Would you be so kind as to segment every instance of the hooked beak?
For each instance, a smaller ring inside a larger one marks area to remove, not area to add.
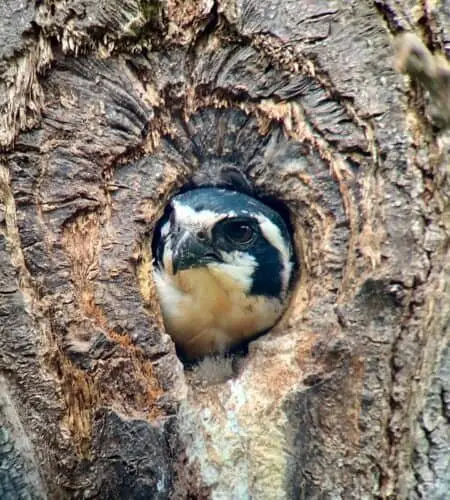
[[[188,231],[184,231],[175,243],[172,256],[173,273],[191,268],[203,267],[213,262],[221,262],[222,260],[219,254],[212,246],[210,241],[201,241],[194,235]]]

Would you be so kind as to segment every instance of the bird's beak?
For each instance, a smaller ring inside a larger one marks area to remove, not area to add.
[[[187,231],[183,231],[180,235],[174,246],[172,257],[173,273],[191,268],[196,268],[205,266],[210,263],[221,261],[220,255],[214,249],[210,241],[201,241],[191,233]]]

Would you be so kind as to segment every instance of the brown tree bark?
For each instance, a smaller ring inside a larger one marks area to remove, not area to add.
[[[449,489],[450,352],[448,344],[450,310],[448,121],[450,72],[444,54],[450,50],[449,2],[376,1],[182,0],[43,1],[7,0],[0,4],[0,361],[0,499],[126,498],[303,499],[374,498],[445,499]],[[211,361],[207,378],[196,370],[185,370],[164,330],[151,276],[151,232],[168,199],[195,174],[226,164],[243,170],[260,191],[283,201],[291,213],[301,267],[290,307],[279,326],[250,345],[248,355],[237,361],[232,378],[220,378],[225,362]],[[402,30],[417,34],[400,42],[396,65],[411,76],[395,72],[393,41]]]

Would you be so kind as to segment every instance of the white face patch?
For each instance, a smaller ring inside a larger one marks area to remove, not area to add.
[[[170,244],[165,244],[162,258],[164,267],[167,271],[168,272],[172,274],[173,272],[173,260],[172,256],[173,256],[172,250]]]
[[[166,238],[170,231],[170,222],[167,222],[162,226],[161,231],[161,236],[162,238]]]
[[[223,263],[212,263],[207,266],[210,271],[220,280],[233,281],[244,293],[248,293],[250,290],[252,285],[254,273],[257,267],[257,263],[254,257],[244,252],[235,251],[230,253],[220,252],[225,262]]]
[[[262,215],[256,215],[256,219],[258,220],[261,231],[266,239],[278,250],[281,256],[283,267],[282,277],[283,291],[287,290],[292,269],[291,252],[290,246],[285,244],[285,242],[278,227],[266,217]]]

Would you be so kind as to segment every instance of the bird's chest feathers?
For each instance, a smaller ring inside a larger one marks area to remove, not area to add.
[[[180,306],[187,305],[193,303],[199,304],[204,312],[209,311],[216,314],[230,314],[240,304],[244,301],[248,302],[244,289],[237,283],[224,273],[218,270],[212,271],[206,268],[192,269],[180,272],[172,278],[175,285],[184,295],[180,302]]]
[[[167,328],[176,341],[188,349],[192,348],[196,351],[222,349],[271,327],[280,314],[282,306],[278,300],[260,296],[247,295],[245,281],[236,281],[227,270],[205,268],[187,269],[174,275],[166,275],[157,281],[159,288],[165,288],[160,295]]]

